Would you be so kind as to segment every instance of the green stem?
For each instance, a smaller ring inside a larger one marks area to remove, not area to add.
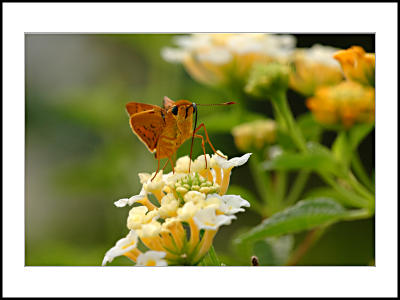
[[[295,180],[291,188],[291,190],[289,194],[286,199],[286,204],[289,206],[296,202],[295,201],[299,199],[301,195],[309,177],[311,173],[310,171],[306,171],[302,170],[304,171],[300,171]]]
[[[283,115],[281,111],[277,102],[276,101],[272,101],[272,105],[274,110],[275,118],[279,126],[283,131],[289,131],[286,119]]]
[[[347,181],[353,189],[368,200],[370,204],[374,204],[375,200],[375,198],[362,184],[361,185],[350,171],[346,177]]]
[[[286,264],[286,265],[290,266],[297,265],[298,263],[304,256],[308,251],[322,236],[326,231],[326,229],[332,224],[329,224],[324,226],[316,228],[310,231],[299,246],[296,249]],[[350,221],[368,218],[372,216],[374,213],[367,209],[358,209],[360,210],[355,210],[347,214],[348,215],[342,219],[346,221]]]
[[[276,174],[276,196],[277,204],[281,204],[285,197],[285,195],[287,184],[287,175],[286,171],[276,171],[275,176]]]
[[[300,260],[306,253],[322,236],[328,226],[324,226],[322,227],[316,228],[310,231],[307,235],[302,242],[293,253],[292,255],[286,264],[286,265],[291,266],[297,265]]]
[[[369,218],[373,215],[373,211],[372,211],[368,209],[360,209],[358,210],[354,210],[350,212],[347,213],[346,217],[342,218],[344,219],[342,220],[349,221],[364,219]]]
[[[272,100],[275,111],[277,115],[281,115],[285,121],[287,127],[292,138],[299,150],[303,152],[307,152],[306,142],[299,127],[298,127],[290,108],[287,100],[285,92],[281,92],[276,95]]]
[[[363,184],[372,192],[376,191],[375,190],[375,187],[373,182],[369,177],[366,172],[364,167],[357,151],[357,149],[353,155],[352,164],[354,171]]]
[[[340,193],[348,205],[351,205],[356,207],[367,208],[371,208],[371,204],[364,198],[359,196],[353,192],[345,188],[338,183],[337,184],[336,180],[326,173],[322,172],[318,172],[320,176],[326,183],[332,187],[339,193]]]
[[[267,205],[273,207],[275,202],[275,196],[273,192],[270,175],[268,172],[264,172],[261,167],[261,164],[258,153],[255,153],[253,158],[249,160],[249,163],[251,171],[252,172],[255,184],[262,199]]]

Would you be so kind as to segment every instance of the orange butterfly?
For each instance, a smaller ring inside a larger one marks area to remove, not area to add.
[[[193,138],[201,138],[204,155],[206,155],[204,144],[204,136],[196,134],[200,128],[204,128],[206,139],[214,152],[219,155],[216,151],[209,139],[207,131],[203,122],[197,128],[197,105],[187,100],[182,100],[174,101],[167,97],[164,97],[162,109],[160,106],[134,102],[130,102],[125,105],[130,118],[130,125],[133,131],[138,137],[143,142],[150,152],[155,153],[155,157],[158,161],[158,167],[152,181],[158,173],[160,166],[160,160],[164,158],[169,158],[162,169],[164,169],[169,161],[174,172],[174,166],[172,161],[172,157],[179,147],[188,139],[192,136],[192,142],[191,146],[190,159],[192,154]],[[225,105],[234,104],[234,101],[220,104],[208,104],[211,105]],[[194,129],[192,130],[194,112],[196,117]]]

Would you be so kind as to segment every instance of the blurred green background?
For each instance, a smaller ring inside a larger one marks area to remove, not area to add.
[[[126,222],[129,208],[117,208],[112,203],[118,199],[131,196],[140,192],[139,172],[153,172],[158,165],[153,156],[131,131],[124,105],[130,101],[160,105],[165,94],[174,100],[185,99],[198,103],[220,103],[230,100],[221,91],[199,84],[187,75],[182,66],[164,62],[160,55],[161,47],[172,46],[172,35],[166,34],[26,34],[25,39],[26,146],[25,215],[25,266],[99,266],[106,251],[127,234]],[[340,223],[332,226],[319,242],[300,261],[299,265],[368,265],[374,260],[374,221],[370,219],[361,221]],[[248,209],[229,226],[222,227],[216,236],[214,246],[222,261],[229,265],[250,265],[250,259],[234,256],[231,241],[235,235],[259,223],[262,217]],[[363,46],[367,52],[374,52],[374,35],[307,35],[297,35],[297,47],[309,47],[316,43],[342,48],[358,45]],[[199,109],[199,122],[205,122],[214,146],[230,156],[240,155],[229,132],[222,132],[207,123],[207,119],[230,109],[229,107],[206,107]],[[374,167],[374,131],[361,145],[360,154],[369,171]],[[231,183],[253,189],[253,181],[246,165],[233,171]],[[296,116],[307,111],[302,97],[294,92],[289,91],[289,100]],[[271,106],[249,99],[248,110],[271,116]],[[189,154],[190,142],[186,142],[178,151],[177,157]],[[124,257],[118,257],[109,265],[130,265],[130,261]],[[328,145],[333,141],[334,134],[326,131],[323,141]],[[323,185],[317,177],[313,177],[309,186]],[[194,157],[201,154],[200,144],[195,144]]]

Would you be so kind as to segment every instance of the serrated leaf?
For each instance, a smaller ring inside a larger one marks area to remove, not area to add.
[[[345,210],[342,205],[330,198],[316,198],[314,199],[302,200],[295,205],[275,214],[248,232],[238,238],[236,242],[241,243],[263,239],[270,236],[277,236],[294,233],[311,229],[315,227],[338,221],[346,216],[349,212]]]

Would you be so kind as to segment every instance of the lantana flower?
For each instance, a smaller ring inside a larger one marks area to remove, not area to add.
[[[348,49],[338,51],[334,56],[335,59],[340,62],[345,76],[347,80],[355,81],[364,85],[375,87],[375,53],[366,53],[362,47],[357,46],[353,46]]]
[[[163,58],[168,62],[181,63],[192,77],[202,83],[210,85],[217,85],[226,84],[232,82],[244,82],[251,67],[256,62],[286,61],[294,49],[296,41],[293,35],[281,35],[258,33],[215,33],[213,34],[194,34],[181,36],[177,36],[174,41],[178,48],[164,48],[161,53]]]
[[[345,81],[335,86],[329,87],[322,87],[317,90],[314,97],[307,99],[306,105],[312,112],[316,120],[321,123],[329,125],[336,124],[341,124],[348,128],[357,123],[366,123],[374,121],[375,111],[375,89],[371,87],[367,87],[352,81]]]
[[[107,252],[103,261],[103,265],[112,261],[115,257],[124,255],[140,266],[189,265],[197,265],[207,253],[220,226],[228,225],[236,218],[235,214],[244,211],[244,207],[250,207],[249,202],[237,195],[225,195],[228,188],[232,169],[246,163],[252,153],[248,153],[242,156],[227,160],[217,155],[202,155],[192,162],[188,156],[179,158],[176,163],[175,172],[164,174],[160,171],[152,181],[154,174],[140,173],[139,177],[142,184],[141,192],[137,195],[119,200],[114,203],[117,207],[132,206],[127,221],[127,226],[130,231],[126,237],[120,240]],[[192,167],[189,174],[189,163]],[[151,201],[154,197],[157,201]],[[220,155],[224,156],[220,151]]]
[[[333,56],[339,49],[327,46],[317,44],[309,48],[298,48],[294,53],[292,60],[292,67],[290,77],[289,86],[296,91],[306,96],[310,96],[314,95],[316,88],[326,85],[333,85],[338,83],[343,80],[342,71],[340,65],[333,57]]]

